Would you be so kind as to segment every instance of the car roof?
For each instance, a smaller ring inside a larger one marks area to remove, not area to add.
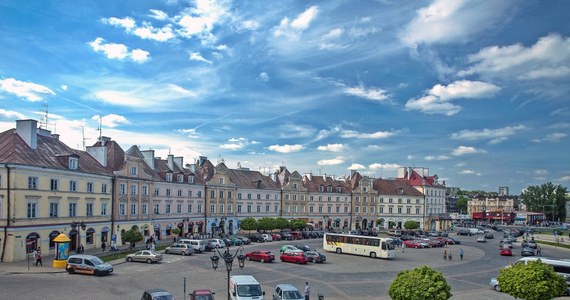
[[[77,254],[79,255],[72,255],[68,258],[75,258],[88,259],[99,258],[99,257],[91,255],[81,254]]]
[[[153,289],[148,289],[144,291],[146,292],[153,295],[170,295],[171,293],[163,289],[157,288],[151,288]]]
[[[194,290],[192,293],[195,295],[208,295],[212,294],[212,291],[208,289],[202,289],[198,290]]]
[[[278,287],[280,288],[284,291],[298,291],[298,289],[294,286],[290,284],[279,284],[275,287],[277,288]]]

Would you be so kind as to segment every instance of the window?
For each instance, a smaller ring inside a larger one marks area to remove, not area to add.
[[[270,199],[270,195],[268,194],[267,193],[265,199],[268,200]]]
[[[224,204],[220,204],[219,207],[219,213],[224,213]]]
[[[269,212],[270,210],[270,206],[268,203],[266,206],[266,210],[264,211]]]
[[[108,203],[104,202],[105,203],[101,203],[101,216],[106,216],[107,214],[107,209]]]
[[[219,191],[219,198],[222,199],[224,198],[224,191]]]
[[[285,206],[285,211],[286,213],[290,213],[290,206],[288,205]]]
[[[142,215],[147,215],[148,213],[148,204],[144,203],[142,205]]]
[[[327,212],[330,213],[332,212],[332,207],[328,206],[330,207],[327,207]]]
[[[68,213],[69,217],[75,217],[76,215],[77,203],[69,203],[69,209]]]
[[[242,195],[243,194],[239,193],[238,193],[237,197],[238,195],[238,200],[241,200],[242,199]]]
[[[327,198],[328,203],[329,202],[331,202],[331,198],[329,195]]]
[[[211,204],[210,207],[210,213],[215,213],[215,204]]]
[[[167,173],[166,176],[166,181],[167,181],[171,182],[173,177],[173,174],[171,173]]]
[[[327,192],[332,192],[332,186],[327,186]]]
[[[409,214],[411,214],[411,208],[409,207],[406,208],[406,213]]]
[[[94,186],[92,182],[87,182],[87,192],[89,193],[93,193],[93,188]]]
[[[238,205],[237,207],[238,213],[241,213],[242,211],[242,205]]]
[[[77,182],[73,180],[70,180],[69,185],[69,191],[74,192],[78,191],[77,190]]]
[[[324,192],[324,186],[319,186],[319,192]]]
[[[58,191],[59,189],[59,180],[57,179],[51,179],[50,184],[50,190],[54,191]]]
[[[309,208],[309,212],[312,213],[314,212],[314,207],[311,205]]]
[[[295,204],[293,207],[293,213],[297,213],[297,207]]]
[[[86,206],[86,216],[93,216],[93,203],[87,203]]]
[[[228,209],[228,213],[232,213],[232,204],[228,204],[227,211]]]
[[[247,194],[247,199],[249,200],[253,199],[252,198],[251,194]]]
[[[416,207],[416,214],[420,214],[420,208],[418,207]]]
[[[172,213],[171,212],[171,204],[166,204],[166,209],[165,213],[168,214]]]
[[[198,214],[202,213],[202,205],[200,204],[198,204],[197,209],[197,213],[200,213]]]
[[[391,207],[390,206],[388,210],[390,215],[391,214],[393,213],[393,208]]]
[[[153,209],[154,214],[159,214],[159,212],[160,204],[156,203],[158,204],[154,204],[154,211]]]
[[[134,184],[132,184],[131,187],[131,195],[138,195],[138,185]]]
[[[384,207],[382,206],[380,207],[379,208],[379,213],[384,213]]]
[[[30,189],[34,190],[38,189],[38,178],[36,177],[29,177],[28,180],[28,189]]]
[[[375,210],[374,207],[371,207],[370,210],[371,213],[374,213]]]
[[[261,198],[261,194],[257,194],[257,199],[260,200]]]
[[[154,195],[155,196],[159,196],[159,193],[160,189],[158,188],[154,188],[153,196]]]
[[[261,205],[257,205],[256,208],[256,212],[259,213],[261,212]]]
[[[278,205],[274,205],[274,212],[277,213],[279,212],[279,206]]]
[[[171,189],[166,189],[166,196],[170,197],[171,195]]]
[[[192,198],[192,194],[193,194],[192,190],[189,190],[188,193],[188,198]]]
[[[197,193],[197,197],[200,198],[202,197],[202,191],[198,191]]]
[[[177,196],[180,197],[182,197],[182,190],[179,189],[177,192]]]
[[[184,181],[184,176],[182,175],[178,175],[177,177],[177,181],[181,183]]]
[[[37,209],[38,203],[34,201],[35,202],[28,202],[27,205],[27,217],[30,218],[36,218],[37,216]]]
[[[230,191],[228,191],[228,199],[232,199],[232,192]]]
[[[337,189],[336,189],[338,193],[342,192],[342,188],[341,187],[337,187]]]
[[[130,175],[132,176],[136,176],[138,172],[137,168],[136,166],[132,166],[130,169]]]
[[[194,176],[189,176],[188,179],[188,183],[194,183]]]
[[[340,206],[336,206],[336,213],[340,213]]]
[[[77,170],[78,168],[78,159],[74,157],[70,157],[68,161],[68,165],[70,170]]]
[[[148,187],[147,185],[143,185],[142,188],[142,195],[144,196],[148,196]]]
[[[102,187],[101,192],[104,194],[108,193],[107,192],[107,184],[102,184]]]
[[[367,207],[363,207],[363,213],[367,213]]]
[[[119,206],[119,215],[124,216],[126,215],[126,204],[124,203],[120,203]]]
[[[138,211],[137,213],[137,204],[133,203],[132,203],[130,205],[130,212],[131,216],[133,216],[137,215]]]
[[[219,179],[219,184],[223,184],[222,185],[224,184],[224,179],[225,178],[221,177]]]
[[[247,212],[250,213],[252,212],[252,208],[251,205],[247,205]]]
[[[210,193],[210,197],[211,199],[215,199],[215,190],[211,190]]]
[[[188,204],[187,207],[187,209],[188,213],[192,213],[192,204]]]
[[[398,207],[397,212],[399,214],[403,213],[402,212],[402,208],[400,207]]]
[[[121,195],[125,195],[126,193],[126,184],[122,183],[120,185],[120,193]]]
[[[360,209],[360,207],[356,206],[358,207],[355,207],[354,211],[356,212],[354,213],[359,213]]]
[[[58,217],[58,203],[56,202],[51,202],[49,208],[50,209],[49,214],[50,217]]]

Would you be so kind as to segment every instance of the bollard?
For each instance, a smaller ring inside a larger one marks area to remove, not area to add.
[[[318,300],[324,300],[324,295],[319,293],[318,296]]]

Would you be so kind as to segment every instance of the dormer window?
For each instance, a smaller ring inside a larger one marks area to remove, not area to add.
[[[403,195],[404,193],[403,188],[398,188],[398,195]]]
[[[74,157],[69,157],[68,164],[70,170],[77,170],[78,168],[78,158]]]
[[[342,192],[342,188],[341,187],[337,187],[336,190],[339,194],[340,193]]]
[[[324,192],[324,186],[319,186],[319,192]]]
[[[333,188],[332,190],[332,186],[327,186],[327,192],[332,192]]]
[[[194,183],[194,176],[189,176],[188,179],[188,183]]]
[[[183,181],[184,177],[183,175],[178,175],[177,177],[178,179],[176,180],[180,183],[182,183],[184,180]]]
[[[167,173],[166,176],[166,181],[167,181],[171,182],[173,177],[173,174],[171,173]]]

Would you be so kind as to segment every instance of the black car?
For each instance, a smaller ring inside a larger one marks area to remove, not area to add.
[[[261,236],[259,235],[251,235],[247,236],[251,241],[252,242],[262,242],[263,240]]]
[[[521,249],[521,256],[535,256],[536,254],[536,250],[532,248],[526,247],[525,247]]]
[[[494,239],[494,235],[491,233],[487,233],[483,236],[487,239]]]
[[[471,231],[467,229],[460,229],[457,233],[457,235],[470,236],[472,235]]]
[[[211,241],[206,241],[205,246],[205,251],[207,252],[214,251],[215,247],[212,243]]]
[[[299,245],[293,245],[297,248],[304,251],[304,252],[309,251],[311,250],[310,246],[301,244],[297,244]]]
[[[281,233],[282,240],[292,240],[293,238],[291,234],[289,233]]]
[[[316,263],[322,263],[326,261],[326,256],[323,254],[319,252],[315,251],[306,251],[305,254],[307,257],[309,261]]]

